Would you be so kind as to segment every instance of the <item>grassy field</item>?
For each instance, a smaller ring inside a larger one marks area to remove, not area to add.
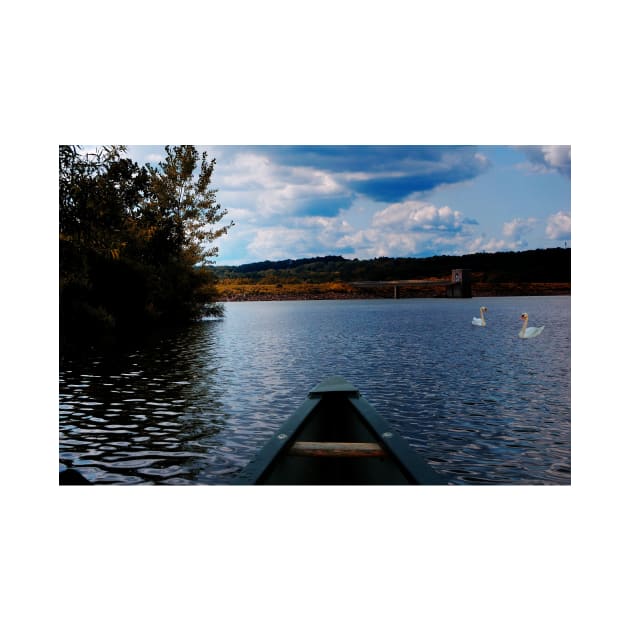
[[[239,280],[220,280],[218,286],[220,300],[229,301],[262,300],[335,299],[360,297],[359,293],[354,287],[340,282],[310,283],[256,283]]]
[[[393,288],[384,287],[365,289],[361,289],[342,282],[309,283],[305,282],[287,283],[258,283],[240,280],[220,280],[218,284],[219,300],[227,302],[231,301],[333,299],[352,299],[393,298]],[[570,283],[557,283],[473,282],[472,291],[474,297],[533,295],[570,295]],[[400,287],[399,298],[444,297],[445,287]]]

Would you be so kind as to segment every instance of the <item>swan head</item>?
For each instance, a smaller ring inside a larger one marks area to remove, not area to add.
[[[528,314],[526,313],[522,313],[520,317],[521,320],[527,321],[528,319]]]
[[[488,308],[484,306],[482,306],[481,309],[481,311],[486,312],[488,312]]]

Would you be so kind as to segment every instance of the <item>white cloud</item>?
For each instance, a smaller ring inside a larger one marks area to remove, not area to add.
[[[519,218],[516,218],[511,221],[503,224],[503,232],[504,236],[518,240],[522,239],[523,235],[532,231],[538,220],[534,218],[523,219]]]
[[[377,229],[371,228],[349,234],[340,239],[339,244],[343,247],[350,247],[354,252],[353,257],[367,259],[385,256],[392,257],[413,255],[417,250],[421,235],[401,232],[384,232]]]
[[[312,199],[316,197],[323,198],[327,196],[343,193],[344,189],[335,181],[331,175],[324,172],[311,169],[301,168],[292,168],[288,169],[284,168],[286,174],[280,173],[282,184],[275,188],[271,198],[284,207],[293,204],[297,201],[308,199]]]
[[[447,206],[438,208],[432,204],[421,201],[411,200],[400,203],[392,204],[374,214],[373,224],[375,227],[430,231],[439,230],[457,231],[461,230],[464,224],[464,218],[461,212],[453,210]]]
[[[545,231],[548,238],[556,240],[567,240],[571,238],[571,217],[570,212],[560,211],[548,217],[547,225]]]
[[[519,147],[528,157],[529,163],[520,166],[532,172],[541,173],[545,173],[558,172],[569,177],[571,176],[571,145],[540,145],[538,146],[523,146]]]
[[[298,224],[307,228],[314,228],[324,234],[345,234],[353,231],[353,229],[349,222],[341,216],[333,217],[312,216],[310,217],[304,217],[296,221]]]
[[[309,232],[306,230],[278,226],[280,227],[268,227],[257,230],[255,237],[251,240],[247,246],[247,250],[254,260],[276,260],[308,256],[304,252],[308,250],[306,243],[309,238]]]
[[[571,161],[571,146],[542,146],[541,149],[546,163],[551,167],[559,170],[566,169],[570,169]]]
[[[466,243],[463,249],[457,251],[456,253],[461,254],[484,252],[490,253],[502,251],[514,251],[522,249],[522,242],[518,241],[510,241],[503,239],[498,239],[494,237],[487,237],[486,235],[482,235],[471,240]]]
[[[345,251],[349,256],[366,259],[382,256],[407,256],[414,255],[424,247],[432,247],[435,239],[434,233],[400,229],[383,229],[383,226],[373,225],[364,229],[358,229],[343,217],[303,217],[295,220],[292,227],[268,227],[257,230],[247,249],[249,254],[257,260],[307,257],[328,254],[332,251]],[[443,244],[448,242],[448,237],[443,239]]]
[[[457,248],[465,248],[465,242],[470,236],[469,224],[474,222],[465,219],[462,213],[446,206],[437,207],[429,203],[417,200],[410,200],[405,202],[388,205],[375,211],[369,224],[359,227],[364,218],[357,212],[342,213],[339,217],[332,218],[312,217],[300,224],[306,226],[320,226],[320,244],[325,242],[341,251],[352,251],[351,256],[364,259],[386,256],[412,256],[424,253],[433,253],[436,247],[442,247],[448,251]]]
[[[327,255],[345,246],[345,238],[355,230],[343,217],[329,217],[313,216],[296,218],[291,226],[264,227],[256,230],[254,235],[247,247],[247,251],[257,259],[279,259]]]
[[[276,169],[268,159],[263,155],[259,155],[252,153],[236,153],[233,157],[232,161],[222,164],[216,174],[220,176],[222,190],[244,190],[276,187],[273,183],[276,179]]]
[[[293,167],[275,163],[263,154],[257,154],[249,152],[239,152],[232,155],[232,159],[217,167],[216,181],[226,205],[234,203],[256,209],[257,214],[260,218],[267,219],[281,214],[290,215],[300,209],[304,204],[315,203],[315,200],[324,200],[348,193],[344,187],[329,173],[322,170],[304,167]]]

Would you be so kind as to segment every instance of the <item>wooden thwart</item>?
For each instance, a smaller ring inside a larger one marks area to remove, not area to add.
[[[294,443],[288,452],[290,455],[324,457],[380,457],[385,456],[385,452],[377,443],[367,442],[318,442],[300,441]]]

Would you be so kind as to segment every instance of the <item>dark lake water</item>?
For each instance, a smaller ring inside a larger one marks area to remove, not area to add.
[[[227,303],[225,318],[202,322],[183,331],[162,336],[113,355],[98,353],[80,359],[63,359],[60,368],[59,409],[60,426],[59,465],[78,467],[92,482],[106,484],[228,484],[306,397],[309,390],[327,376],[339,375],[349,380],[431,466],[454,484],[570,484],[570,296],[506,298],[308,301]],[[517,336],[523,311],[529,312],[531,326],[546,326],[538,338],[523,340]],[[486,328],[471,325],[482,304],[488,307]]]

